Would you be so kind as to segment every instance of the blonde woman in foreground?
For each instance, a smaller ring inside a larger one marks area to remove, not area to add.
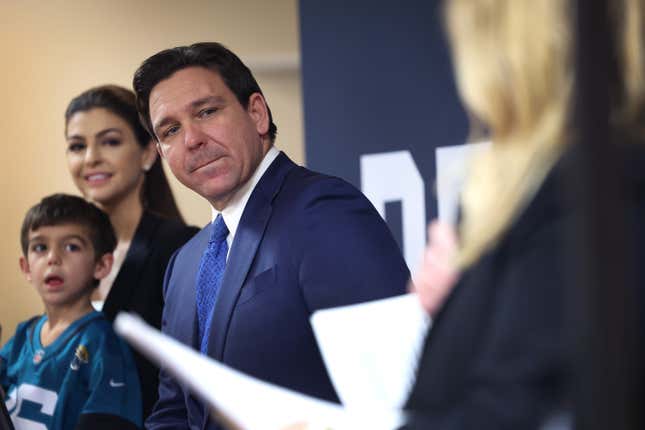
[[[565,335],[565,291],[573,257],[567,253],[569,230],[575,210],[567,196],[565,168],[574,131],[570,129],[573,80],[574,19],[573,1],[558,0],[453,0],[446,2],[446,19],[461,97],[471,114],[490,128],[492,148],[473,164],[461,203],[463,216],[458,235],[441,225],[430,226],[430,241],[422,269],[413,279],[422,302],[435,321],[425,345],[417,375],[417,381],[407,404],[412,416],[406,428],[477,429],[538,429],[551,414],[570,408],[570,366]],[[629,228],[645,242],[643,232],[637,221],[644,212],[645,180],[644,132],[645,96],[642,0],[617,0],[612,2],[610,30],[618,60],[610,66],[619,72],[611,87],[610,125],[614,142],[620,151],[626,199],[624,203],[630,218]]]

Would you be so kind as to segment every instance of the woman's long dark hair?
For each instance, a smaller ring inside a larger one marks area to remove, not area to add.
[[[152,139],[140,122],[136,108],[134,92],[116,85],[104,85],[89,89],[71,100],[65,112],[65,121],[67,125],[71,117],[78,112],[88,111],[95,108],[103,108],[118,116],[128,123],[134,134],[139,145],[144,149]],[[184,221],[178,208],[161,164],[161,160],[158,156],[150,169],[146,174],[140,198],[144,209],[170,219],[176,219],[180,221]]]

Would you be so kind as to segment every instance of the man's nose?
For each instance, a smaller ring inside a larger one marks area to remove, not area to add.
[[[206,142],[206,136],[199,125],[195,124],[188,124],[184,126],[184,139],[186,147],[190,149],[199,147]]]

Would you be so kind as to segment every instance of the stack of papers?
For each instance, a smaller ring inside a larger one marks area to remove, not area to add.
[[[404,422],[404,415],[400,410],[407,396],[418,353],[429,323],[414,294],[390,299],[316,312],[312,317],[312,324],[333,383],[344,406],[309,396],[259,380],[215,361],[171,338],[145,323],[137,316],[120,312],[114,323],[115,330],[137,349],[187,387],[215,412],[215,416],[229,429],[258,430],[278,430],[300,422],[310,423],[313,428],[319,427],[332,430],[354,430],[360,428],[375,430],[390,430],[398,427]]]

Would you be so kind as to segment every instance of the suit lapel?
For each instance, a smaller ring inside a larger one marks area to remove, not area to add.
[[[209,337],[208,355],[222,361],[225,343],[231,316],[242,286],[246,278],[263,236],[272,211],[272,201],[279,190],[288,172],[296,166],[285,154],[281,152],[264,174],[253,191],[247,203],[240,220],[228,258],[227,265],[215,305]]]

